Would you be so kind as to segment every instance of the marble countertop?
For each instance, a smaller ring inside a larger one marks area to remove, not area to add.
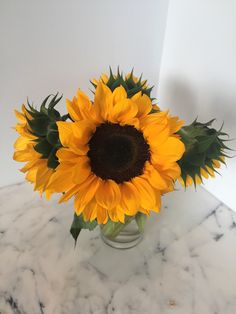
[[[196,193],[194,190],[178,191],[163,197],[163,209],[159,215],[153,215],[149,221],[145,238],[137,247],[122,251],[109,247],[101,241],[98,227],[94,232],[84,231],[80,235],[76,249],[69,231],[73,214],[72,203],[57,205],[56,198],[48,202],[38,196],[27,182],[0,189],[0,314],[40,314],[44,313],[51,314],[179,314],[236,314],[236,214],[200,187]]]

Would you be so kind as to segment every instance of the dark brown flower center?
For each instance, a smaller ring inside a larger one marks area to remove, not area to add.
[[[131,125],[126,125],[122,126],[118,124],[104,123],[97,127],[95,132],[88,143],[89,147],[88,156],[90,159],[91,170],[98,176],[103,179],[112,179],[118,183],[122,183],[142,174],[145,162],[150,159],[150,152],[148,143],[144,140],[143,134]]]

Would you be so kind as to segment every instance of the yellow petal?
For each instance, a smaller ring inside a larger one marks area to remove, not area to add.
[[[123,86],[120,86],[116,88],[113,92],[113,105],[114,105],[119,102],[127,98],[127,94],[126,91]]]
[[[72,179],[75,184],[79,184],[85,181],[91,173],[91,169],[89,164],[89,160],[88,157],[82,156],[77,162],[73,168],[73,177]]]
[[[103,224],[107,223],[108,219],[108,214],[107,209],[98,205],[97,206],[96,210],[97,212],[97,220],[98,224]]]
[[[210,176],[215,177],[215,173],[214,170],[207,166],[206,168]]]
[[[209,173],[205,170],[202,168],[201,168],[200,172],[203,177],[207,179],[209,178]]]
[[[89,116],[90,110],[92,106],[91,102],[88,96],[79,89],[77,92],[77,102],[79,109],[80,107],[80,111],[82,118],[83,119],[87,119],[91,116]]]
[[[37,167],[38,160],[37,159],[32,161],[31,161],[26,164],[25,165],[24,167],[20,169],[21,172],[25,173],[34,167]]]
[[[161,193],[159,191],[155,190],[156,204],[156,206],[152,207],[151,210],[158,213],[159,211],[160,213],[161,205]]]
[[[78,154],[80,155],[84,155],[88,152],[88,148],[85,144],[86,140],[87,142],[86,136],[89,133],[86,133],[85,126],[84,128],[85,123],[77,122],[60,122],[62,121],[58,122],[57,123],[59,133],[59,137],[61,142],[64,147],[70,147],[73,151],[73,152]],[[79,131],[78,129],[80,128],[76,125],[81,123],[81,127]],[[82,138],[83,131],[85,132],[84,136]],[[81,138],[76,137],[81,135]]]
[[[72,188],[74,185],[73,180],[72,182],[73,176],[73,169],[74,165],[72,163],[64,162],[58,165],[55,171],[52,176],[48,185],[48,188],[56,192],[64,192]]]
[[[120,183],[121,197],[121,206],[125,214],[132,216],[136,214],[140,200],[139,199],[139,195],[138,191],[132,182],[125,182],[121,184]]]
[[[60,148],[57,152],[56,154],[59,160],[62,161],[73,161],[73,162],[80,159],[79,155],[71,151],[70,149],[66,148]]]
[[[183,120],[179,120],[179,117],[169,117],[170,133],[171,135],[175,133],[180,130],[184,123],[184,121]]]
[[[111,180],[105,180],[104,182],[103,180],[98,189],[95,197],[99,205],[106,208],[112,208],[119,204],[121,196],[120,189],[118,185],[115,181]]]
[[[155,188],[159,190],[163,190],[167,188],[168,184],[167,183],[157,170],[149,163],[147,161],[146,165],[145,163],[144,176],[149,183]]]
[[[57,124],[59,133],[59,137],[61,142],[64,147],[68,147],[70,142],[73,137],[73,130],[72,128],[74,123],[72,122],[64,122],[61,121],[57,122]]]
[[[26,177],[26,181],[27,180],[32,183],[34,183],[36,179],[37,170],[39,169],[35,168],[32,168],[34,169],[30,169],[26,175],[25,179]]]
[[[91,103],[87,95],[85,94],[80,90],[78,90],[77,93],[77,97],[74,97],[72,101],[71,101],[67,99],[66,102],[67,109],[70,116],[74,121],[79,121],[83,119],[86,119],[90,118]]]
[[[101,182],[102,181],[95,176],[91,174],[83,183],[79,185],[79,190],[77,195],[76,195],[74,204],[75,206],[75,210],[78,215],[82,212],[85,206],[91,201],[98,189]]]
[[[138,191],[140,198],[140,206],[146,209],[150,209],[156,206],[156,199],[154,191],[150,184],[143,178],[141,177],[136,177],[132,179],[132,182],[135,186]]]
[[[27,146],[30,142],[31,141],[27,138],[22,136],[20,136],[16,141],[14,145],[15,150],[23,150],[27,148]]]
[[[108,120],[111,110],[113,106],[113,98],[111,90],[104,84],[100,82],[98,84],[95,92],[95,96],[93,108],[94,108],[96,117],[99,118],[99,117],[103,120],[105,121]]]
[[[181,174],[181,169],[179,165],[175,162],[171,163],[165,163],[167,164],[163,167],[159,167],[159,165],[153,165],[162,175],[166,177],[170,180],[175,180],[179,178]]]
[[[142,116],[140,120],[141,122],[141,126],[143,127],[153,125],[158,125],[162,124],[167,125],[168,123],[168,111],[160,111],[162,112],[158,112],[147,115],[143,117]]]
[[[20,121],[18,122],[25,123],[26,123],[27,120],[26,119],[25,115],[20,112],[16,110],[14,110],[16,118]]]
[[[40,154],[33,150],[33,148],[28,148],[30,149],[27,149],[23,151],[16,151],[13,156],[13,159],[16,161],[21,162],[25,162],[34,160],[36,158],[40,158],[41,156]]]
[[[119,222],[124,223],[125,221],[125,214],[123,208],[122,209],[119,205],[114,208],[112,208],[108,209],[108,214],[111,220],[115,222]]]
[[[77,194],[79,190],[79,186],[77,185],[74,186],[65,192],[61,198],[60,197],[59,203],[68,201],[71,197]]]
[[[197,175],[196,174],[195,179],[196,184],[202,184],[202,179]]]
[[[219,160],[213,160],[213,164],[215,168],[220,168],[221,165]]]
[[[116,104],[113,108],[112,112],[111,113],[111,121],[114,122],[123,122],[125,123],[128,122],[126,121],[135,117],[138,111],[137,105],[130,99],[126,99],[116,103]]]
[[[73,123],[73,127],[72,125],[74,136],[77,138],[73,140],[75,140],[77,144],[80,143],[80,145],[84,145],[88,143],[90,139],[96,128],[95,124],[88,120],[80,120],[82,121]]]
[[[75,96],[71,102],[69,99],[66,99],[66,104],[67,110],[70,116],[74,121],[78,121],[82,119],[80,112],[80,110],[77,104]]]
[[[146,95],[145,94],[143,95],[139,92],[131,98],[137,104],[138,110],[137,116],[140,117],[141,117],[145,116],[151,112],[152,108],[152,103],[150,98]]]
[[[154,160],[153,164],[157,163],[161,163],[165,164],[167,162],[173,162],[178,160],[181,158],[185,151],[185,147],[184,145],[178,138],[174,137],[168,137],[168,139],[162,143],[159,147],[155,152],[155,156],[151,156]]]

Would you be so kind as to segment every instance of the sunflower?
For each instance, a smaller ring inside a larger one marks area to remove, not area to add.
[[[51,95],[50,95],[44,99],[39,111],[34,108],[28,103],[28,109],[23,104],[21,113],[15,109],[15,114],[18,122],[15,128],[20,136],[16,141],[14,145],[15,152],[13,158],[15,161],[22,162],[26,162],[26,165],[20,170],[24,173],[26,173],[26,179],[30,182],[34,184],[34,189],[41,193],[46,192],[46,198],[50,197],[52,191],[47,188],[50,179],[54,171],[58,164],[58,161],[55,155],[58,148],[61,147],[57,127],[55,121],[67,119],[67,116],[61,117],[58,111],[53,107],[60,101],[61,97],[57,98],[57,94],[52,98],[47,109],[46,104]]]
[[[46,191],[46,196],[48,199],[51,193],[46,188],[49,181],[53,172],[53,169],[47,167],[47,159],[42,159],[41,156],[43,156],[34,149],[35,143],[37,141],[37,137],[33,133],[27,121],[32,119],[32,116],[27,112],[26,107],[22,104],[22,112],[15,110],[15,114],[19,122],[17,124],[15,128],[20,136],[16,141],[14,145],[15,152],[13,157],[15,161],[22,162],[26,162],[26,165],[21,169],[21,172],[26,173],[26,179],[30,182],[34,184],[34,189],[42,193]]]
[[[185,144],[186,150],[182,158],[178,162],[181,168],[181,176],[179,180],[182,185],[186,187],[203,183],[203,178],[207,179],[211,177],[215,177],[215,174],[220,167],[222,163],[225,163],[225,157],[230,157],[225,154],[225,150],[230,149],[224,144],[225,140],[221,137],[225,136],[229,136],[226,133],[222,132],[222,128],[218,131],[211,127],[214,120],[212,120],[206,123],[201,123],[196,120],[191,124],[183,127],[178,132],[184,144]]]
[[[63,192],[60,203],[74,197],[75,212],[78,216],[82,214],[85,221],[97,220],[98,224],[104,224],[109,220],[124,223],[126,215],[133,216],[140,212],[148,215],[152,211],[159,212],[161,204],[161,195],[173,190],[174,181],[180,176],[180,168],[176,161],[180,159],[186,148],[176,133],[181,127],[183,122],[174,117],[170,117],[168,112],[158,112],[152,113],[152,101],[147,95],[139,92],[130,97],[122,85],[112,90],[103,82],[97,82],[93,104],[89,99],[80,89],[72,101],[67,100],[67,108],[72,122],[61,121],[57,122],[60,141],[63,147],[56,152],[59,163],[47,187],[55,192]]]

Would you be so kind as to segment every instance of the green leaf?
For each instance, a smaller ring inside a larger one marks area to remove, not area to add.
[[[144,232],[144,228],[146,223],[147,217],[146,215],[142,213],[138,213],[137,215],[136,213],[135,219],[138,226],[140,232],[142,233]]]
[[[97,221],[93,220],[95,221],[89,222],[91,221],[85,222],[82,215],[76,216],[78,215],[74,214],[74,218],[71,227],[70,232],[75,241],[75,245],[76,245],[77,239],[82,229],[87,229],[91,231],[92,230],[97,226]]]

